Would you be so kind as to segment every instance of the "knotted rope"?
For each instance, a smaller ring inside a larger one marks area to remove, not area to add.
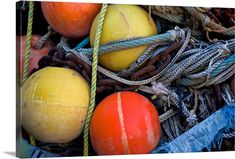
[[[152,91],[157,95],[164,96],[168,96],[173,104],[177,106],[182,112],[185,116],[186,117],[186,121],[188,122],[190,127],[191,127],[197,123],[197,116],[195,114],[195,110],[193,110],[189,111],[186,106],[182,101],[180,105],[180,101],[178,96],[174,91],[167,89],[162,83],[158,83],[154,82],[152,84]],[[143,91],[144,91],[144,89],[140,89]]]
[[[234,26],[227,28],[223,27],[220,23],[215,21],[210,18],[207,14],[213,15],[212,17],[216,18],[210,11],[211,8],[190,7],[178,7],[158,6],[152,6],[151,12],[161,18],[176,23],[180,24],[189,25],[192,30],[193,35],[198,37],[202,36],[202,32],[198,30],[202,29],[201,28],[206,31],[206,35],[207,39],[211,42],[213,42],[213,40],[211,40],[209,36],[209,32],[214,32],[222,34],[227,36],[234,37],[235,32],[235,28]],[[143,6],[147,9],[149,7],[145,6]]]
[[[142,85],[150,83],[154,81],[164,74],[164,72],[174,64],[174,63],[180,56],[187,46],[189,42],[191,34],[191,33],[190,29],[188,29],[186,37],[184,36],[185,32],[184,29],[182,29],[176,28],[176,29],[168,31],[167,33],[161,35],[153,36],[145,38],[136,39],[129,41],[120,42],[108,45],[101,46],[99,49],[99,54],[104,53],[106,53],[112,51],[117,51],[123,49],[131,48],[136,46],[150,44],[165,41],[173,40],[184,37],[186,38],[182,46],[178,51],[172,61],[156,75],[150,78],[144,80],[138,81],[134,81],[125,79],[118,76],[117,74],[110,71],[100,66],[97,66],[99,71],[103,74],[124,84],[131,85]],[[88,64],[91,65],[91,62],[89,58],[84,54],[88,54],[94,49],[81,49],[77,50],[71,49],[64,44],[62,43],[58,45],[62,45],[68,56],[68,53],[72,53],[79,57],[81,59]]]
[[[35,43],[35,49],[40,49],[44,46],[45,42],[49,39],[49,37],[55,34],[56,33],[51,26],[48,26],[48,33],[47,33],[42,37],[38,40],[40,41],[37,41],[36,45]]]

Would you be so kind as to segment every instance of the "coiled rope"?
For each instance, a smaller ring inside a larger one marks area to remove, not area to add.
[[[44,36],[39,39],[39,41],[37,41],[36,45],[35,43],[35,49],[41,49],[44,45],[46,41],[50,38],[50,36],[54,35],[56,33],[51,26],[48,26],[48,31]]]
[[[168,31],[167,33],[161,35],[149,37],[146,39],[150,38],[154,38],[153,37],[158,40],[153,40],[153,39],[148,41],[144,38],[138,39],[139,41],[134,40],[128,41],[127,40],[128,44],[127,46],[125,42],[118,44],[119,45],[128,48],[136,46],[143,44],[146,45],[146,44],[150,44],[156,42],[160,42],[160,40],[164,41],[174,40],[179,38],[185,37],[185,41],[184,42],[182,46],[178,51],[175,56],[169,64],[158,74],[150,78],[144,80],[138,81],[134,81],[125,79],[118,76],[117,74],[110,71],[100,66],[97,66],[98,70],[99,71],[103,74],[124,84],[131,85],[142,85],[150,83],[154,81],[164,74],[167,69],[169,69],[180,56],[187,46],[189,42],[191,36],[191,32],[189,28],[187,29],[187,33],[186,38],[184,29],[182,29],[176,28],[176,29]],[[85,62],[91,66],[91,62],[89,58],[84,54],[82,54],[86,52],[78,52],[77,50],[71,49],[62,41],[59,45],[61,45],[67,53],[72,53],[79,57],[80,58]],[[117,50],[124,49],[111,46],[110,49]],[[99,48],[100,51],[104,47],[106,47],[106,45],[104,46]],[[138,45],[135,44],[138,43]],[[110,44],[113,45],[115,44]],[[141,40],[141,44],[140,43]]]
[[[214,21],[207,16],[206,14],[211,8],[190,7],[178,7],[158,6],[152,6],[151,8],[151,12],[159,17],[175,23],[187,25],[189,25],[192,30],[192,34],[195,36],[200,37],[202,36],[202,33],[199,28],[202,27],[206,32],[207,39],[211,42],[213,42],[213,40],[211,40],[209,36],[209,32],[214,32],[222,34],[227,36],[234,37],[235,32],[235,28],[234,26],[227,28],[224,27]],[[189,19],[185,20],[186,15],[190,15]],[[147,9],[149,7],[147,6],[143,6]]]

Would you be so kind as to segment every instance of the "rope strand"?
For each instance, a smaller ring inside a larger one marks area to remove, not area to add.
[[[23,81],[25,81],[27,79],[28,75],[28,68],[30,56],[31,43],[32,33],[33,16],[34,8],[34,2],[32,1],[30,1],[29,4],[28,20],[27,28],[26,43],[25,55],[24,64],[24,72]]]
[[[84,152],[83,150],[84,156],[89,156],[89,126],[91,118],[95,105],[96,90],[97,72],[98,56],[100,39],[103,26],[105,14],[107,9],[108,4],[103,4],[102,7],[101,11],[100,11],[98,24],[95,37],[94,48],[93,56],[92,69],[91,89],[90,98],[90,102],[85,122],[84,133]]]
[[[31,44],[32,32],[33,17],[34,9],[34,2],[32,1],[30,1],[29,4],[28,21],[27,27],[26,44],[24,64],[23,77],[23,83],[28,77],[28,68],[30,57]],[[35,139],[30,135],[29,134],[30,140],[30,144],[35,146],[36,145],[35,143]]]

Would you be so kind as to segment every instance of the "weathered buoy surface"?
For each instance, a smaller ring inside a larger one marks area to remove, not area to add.
[[[160,139],[160,135],[161,129],[157,111],[151,102],[145,97],[137,93],[126,91],[115,93],[107,97],[102,101],[99,104],[96,108],[92,117],[90,125],[90,135],[93,146],[95,150],[99,155],[132,154],[142,154],[151,152],[157,145]]]
[[[145,37],[157,34],[156,26],[153,20],[144,9],[138,6],[134,5],[129,5],[119,4],[117,5],[110,5],[108,6],[104,21],[103,28],[101,35],[100,43],[105,44],[112,41],[120,40],[137,37]],[[115,71],[121,71],[128,68],[132,63],[134,63],[147,47],[147,46],[138,47],[114,52],[113,52],[99,56],[99,60],[100,64],[110,70]],[[96,30],[98,24],[99,14],[98,14],[95,19],[92,25],[90,33],[90,40],[91,46],[94,46],[94,42]]]
[[[41,2],[42,9],[44,16],[47,21],[52,27],[54,30],[67,37],[72,38],[81,38],[89,35],[91,25],[94,19],[100,10],[101,8],[101,4],[89,3],[84,3],[52,2]]]
[[[40,70],[31,75],[25,82],[22,87],[22,124],[26,131],[36,139],[42,142],[57,143],[64,143],[69,142],[77,137],[81,134],[84,123],[85,118],[87,111],[89,100],[89,93],[90,91],[88,83],[85,80],[79,73],[73,70],[65,68],[51,67],[47,67]]]

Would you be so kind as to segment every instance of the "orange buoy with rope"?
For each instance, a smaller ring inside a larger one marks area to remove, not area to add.
[[[90,127],[90,135],[93,147],[98,154],[101,155],[141,154],[148,153],[157,146],[160,138],[161,129],[157,111],[153,104],[145,97],[137,93],[128,91],[121,91],[113,94],[107,97],[99,104],[95,110],[91,120]]]

